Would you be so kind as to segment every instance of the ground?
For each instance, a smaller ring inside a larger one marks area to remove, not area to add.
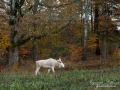
[[[54,69],[58,70],[56,69],[61,70],[76,70],[74,69],[83,70],[97,70],[102,69],[115,68],[120,67],[119,62],[119,60],[114,60],[114,59],[110,57],[105,60],[104,60],[98,56],[94,56],[89,57],[86,61],[78,60],[72,60],[64,59],[63,61],[65,64],[65,68],[59,68],[57,67]],[[13,66],[8,67],[7,65],[2,63],[1,65],[0,63],[0,71],[3,75],[3,73],[7,73],[8,71],[12,73],[25,74],[30,73],[34,73],[35,69],[35,65],[36,66],[33,60],[29,60],[27,61],[21,60],[20,64],[18,68],[19,69],[16,69],[14,70]],[[47,72],[47,70],[43,69],[41,69],[41,72]]]

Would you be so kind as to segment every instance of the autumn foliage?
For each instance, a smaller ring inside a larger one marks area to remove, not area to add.
[[[0,20],[0,51],[4,52],[5,51],[10,51],[5,49],[11,47],[12,53],[11,57],[15,54],[13,52],[17,46],[19,53],[19,59],[22,60],[32,60],[32,54],[33,56],[36,50],[37,54],[37,59],[49,58],[50,57],[56,58],[60,57],[65,58],[70,61],[81,61],[82,51],[84,48],[87,49],[87,56],[89,56],[93,55],[93,59],[95,57],[94,53],[95,53],[96,46],[99,46],[96,44],[96,40],[98,40],[100,49],[98,50],[103,50],[101,53],[103,54],[106,49],[106,53],[103,55],[109,55],[109,48],[113,43],[117,43],[116,47],[119,43],[120,39],[119,37],[120,33],[117,29],[117,21],[113,22],[111,19],[120,13],[118,10],[118,8],[112,12],[110,10],[112,7],[112,10],[115,3],[112,3],[112,1],[108,1],[104,2],[104,0],[90,0],[89,10],[88,13],[90,18],[88,20],[88,32],[86,38],[85,37],[87,46],[83,47],[84,42],[83,38],[84,36],[83,31],[84,33],[84,19],[87,17],[84,17],[84,1],[82,0],[81,1],[77,0],[49,0],[51,1],[42,0],[43,2],[39,4],[36,12],[34,11],[35,7],[35,6],[31,4],[35,1],[33,0],[25,0],[25,4],[22,4],[23,6],[20,11],[20,18],[17,12],[16,14],[15,12],[16,16],[15,20],[16,24],[12,26],[9,26],[9,19],[8,21],[9,14],[5,13],[3,13],[3,18],[1,15]],[[18,66],[19,65],[15,63],[13,67],[17,72]],[[117,59],[119,59],[119,49],[115,54]],[[96,9],[95,5],[98,4],[97,7],[97,12],[98,16],[96,17],[95,18]],[[14,27],[14,32],[11,32],[11,27]],[[96,25],[96,21],[97,19],[97,23]],[[34,47],[36,44],[36,48]],[[6,59],[3,60],[7,61]]]

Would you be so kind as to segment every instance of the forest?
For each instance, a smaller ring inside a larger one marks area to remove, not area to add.
[[[120,69],[119,71],[120,65],[120,31],[120,0],[0,0],[0,68],[1,80],[3,77],[3,82],[0,81],[2,90],[24,90],[28,89],[30,85],[34,86],[29,90],[88,90],[93,90],[94,88],[98,88],[97,85],[99,86],[99,82],[111,84],[107,82],[112,81],[114,85],[115,83],[115,87],[119,88],[120,84],[119,79],[120,81]],[[55,78],[53,74],[47,75],[45,74],[45,70],[43,68],[41,71],[43,75],[35,77],[35,62],[38,60],[42,60],[52,58],[57,59],[61,58],[66,67],[60,69],[56,67],[56,73]],[[96,81],[92,81],[92,87],[86,87],[89,86],[88,81],[91,79],[94,80],[94,76]],[[78,81],[80,85],[81,83],[85,82],[81,88],[81,89],[76,85]],[[70,82],[67,80],[69,75],[75,75],[75,77],[71,78]],[[26,78],[26,83],[28,84],[23,85],[22,79]],[[54,80],[50,83],[47,83],[47,79],[50,82],[52,78]],[[104,87],[104,90],[114,90],[110,88],[109,89]],[[7,76],[9,74],[16,75],[12,77]],[[43,82],[36,82],[37,79],[41,80]],[[72,83],[72,86],[70,88],[68,83]],[[15,80],[12,84],[11,82],[14,78]],[[81,74],[83,78],[76,75],[79,75]],[[35,82],[32,82],[31,79],[35,80]],[[31,76],[23,76],[28,74]],[[57,80],[57,77],[62,78]],[[105,75],[109,76],[107,79]],[[19,84],[16,80],[20,81]],[[62,87],[67,84],[68,86]],[[100,74],[101,78],[98,78]],[[4,82],[8,80],[8,83]],[[61,83],[63,79],[63,84]],[[97,90],[102,90],[101,88]],[[90,77],[86,77],[90,75]]]

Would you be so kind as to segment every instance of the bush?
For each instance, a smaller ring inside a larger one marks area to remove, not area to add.
[[[69,54],[69,50],[66,46],[58,45],[56,46],[52,49],[52,50],[50,54],[50,56],[55,57],[61,56],[65,56]]]

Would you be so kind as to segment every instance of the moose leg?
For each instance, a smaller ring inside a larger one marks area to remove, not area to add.
[[[55,73],[54,68],[53,66],[52,68],[51,68],[53,73]]]
[[[37,72],[38,73],[40,74],[39,70],[40,68],[41,67],[37,67],[35,72],[37,76]]]
[[[48,69],[48,74],[51,70],[52,69]]]

